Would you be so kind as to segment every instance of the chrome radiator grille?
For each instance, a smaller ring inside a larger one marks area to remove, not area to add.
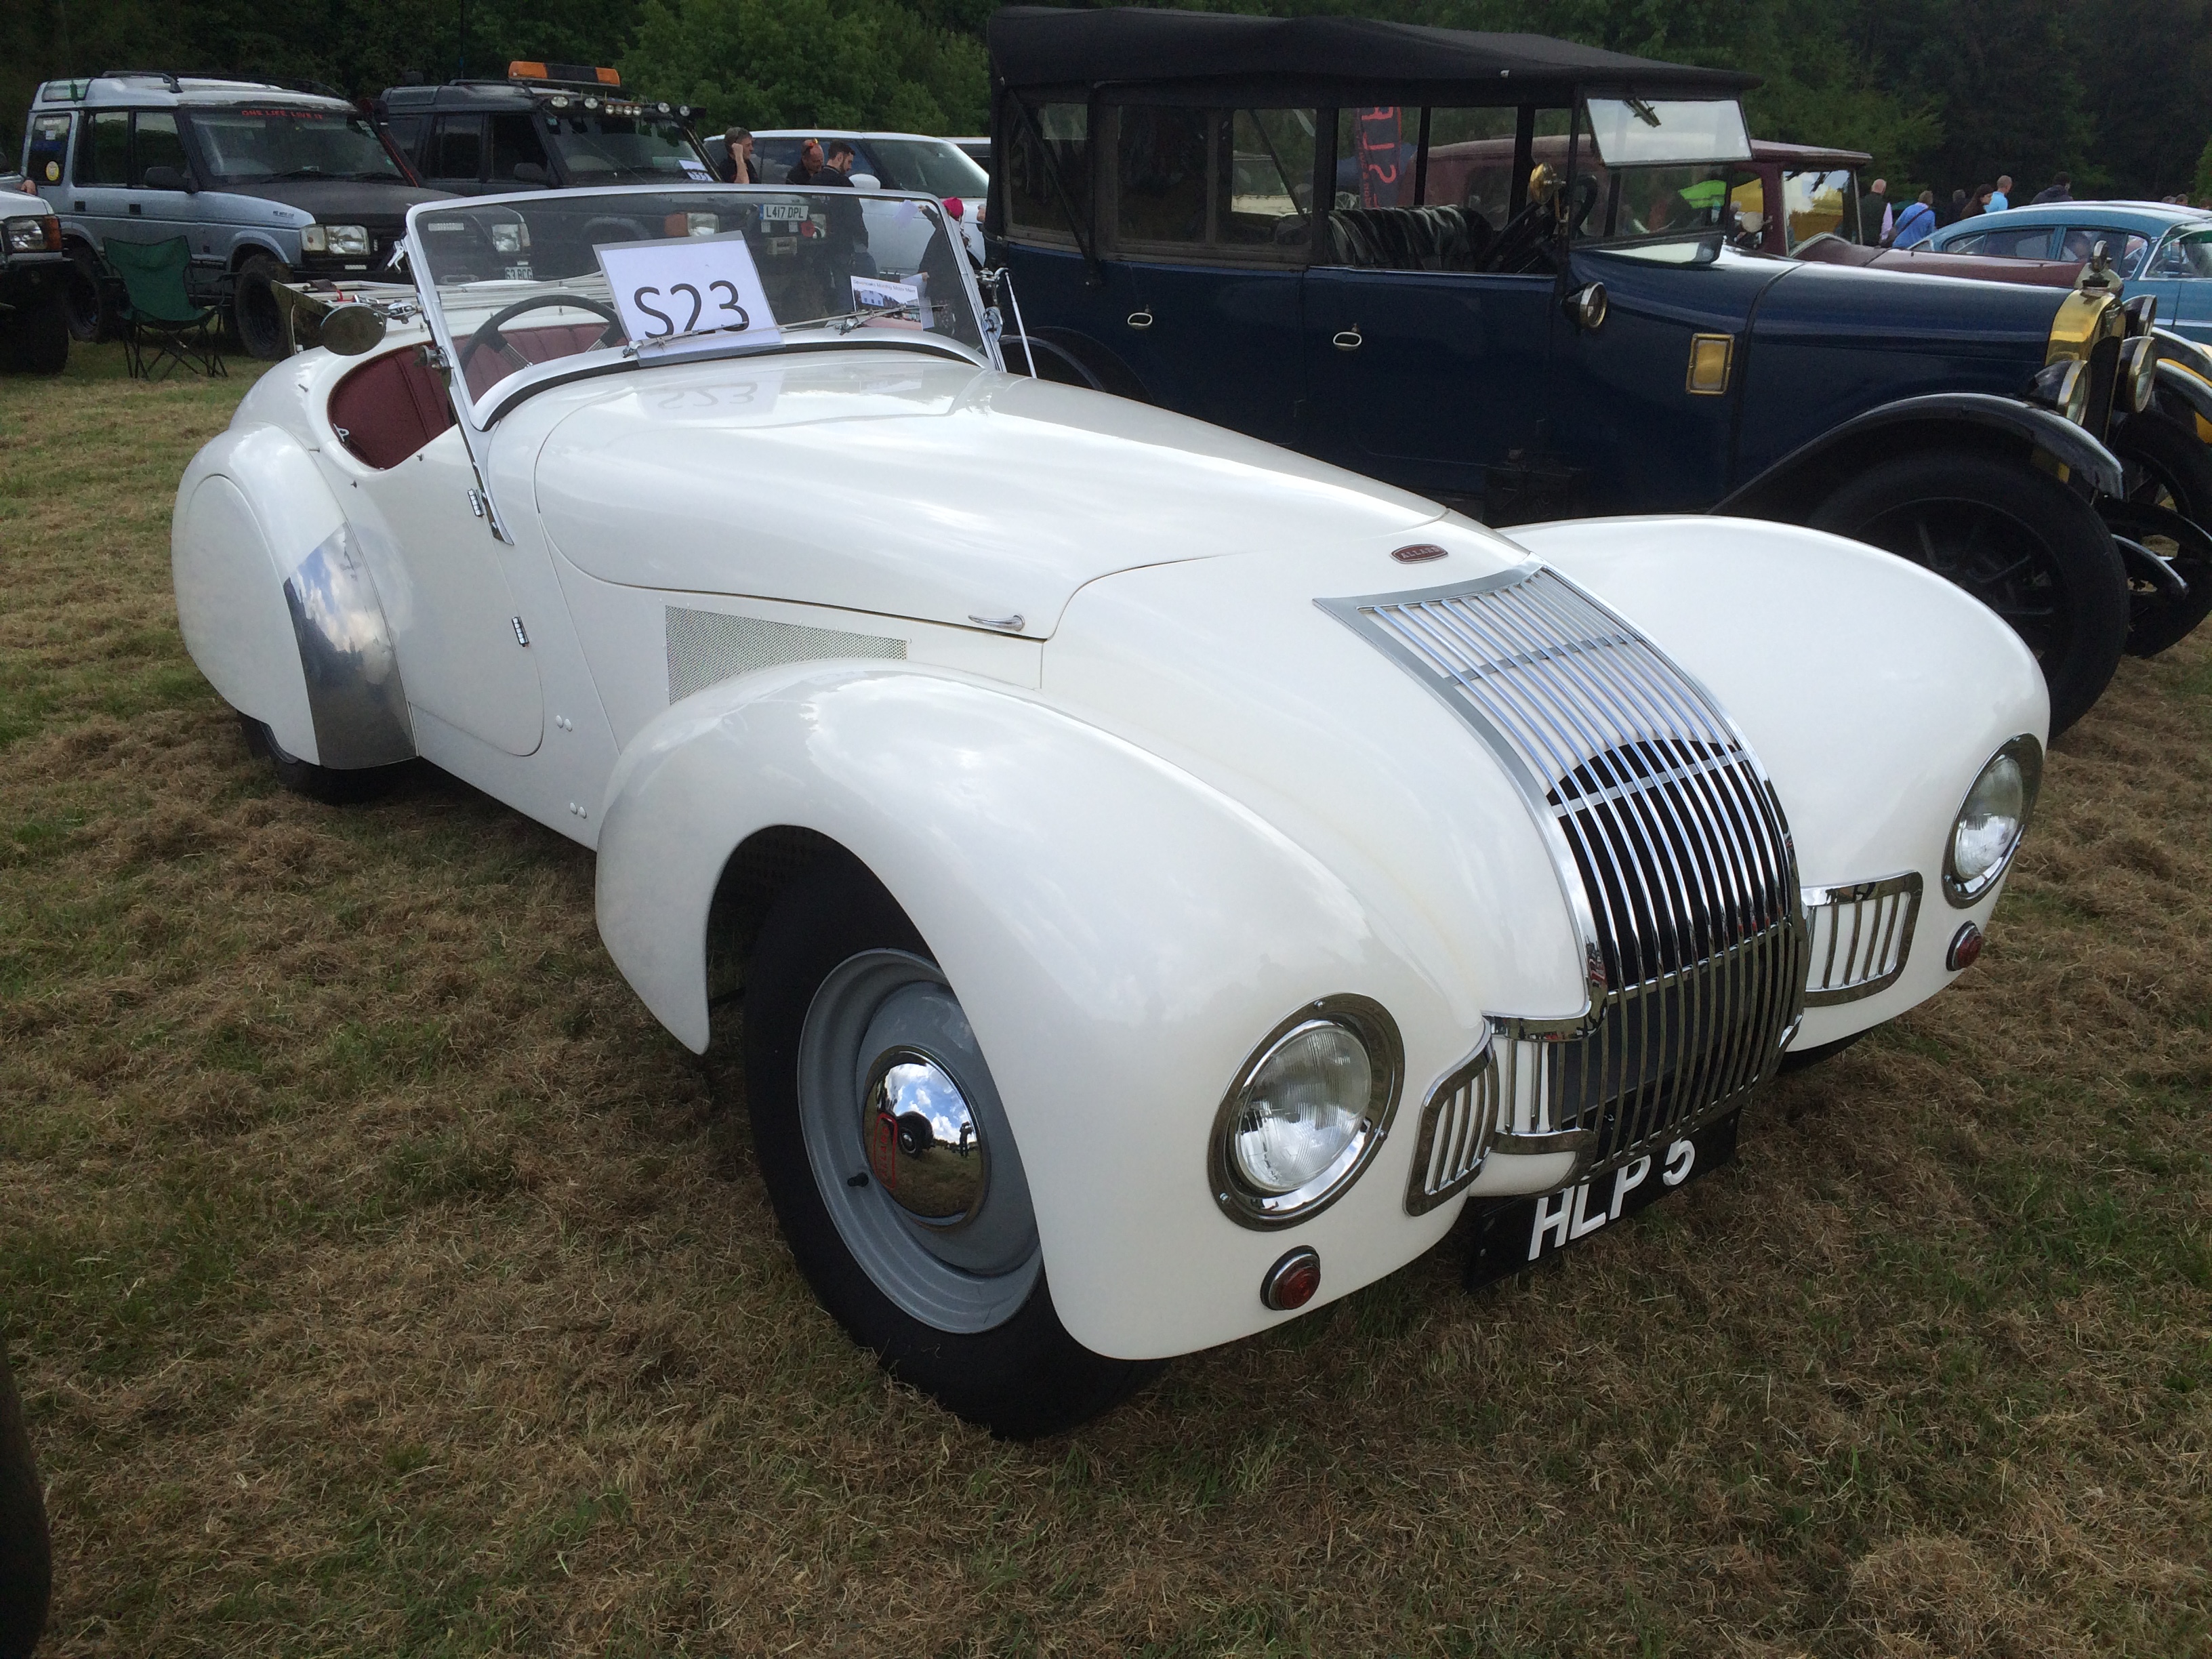
[[[1446,1120],[1489,1109],[1477,1136],[1510,1135],[1522,1151],[1584,1146],[1596,1168],[1619,1164],[1723,1110],[1771,1073],[1801,1012],[1805,971],[1803,919],[1794,854],[1781,807],[1759,764],[1718,706],[1647,639],[1558,574],[1532,566],[1457,588],[1321,603],[1390,654],[1470,725],[1513,777],[1549,844],[1584,951],[1589,1009],[1564,1022],[1492,1015],[1492,1083],[1478,1089],[1465,1068],[1433,1092],[1420,1125],[1430,1158],[1414,1171],[1408,1206],[1428,1207],[1473,1177],[1481,1157],[1443,1156],[1459,1133]]]
[[[1923,890],[1923,878],[1917,871],[1875,881],[1804,890],[1808,939],[1808,1006],[1827,1006],[1856,1000],[1885,989],[1900,976],[1908,957]]]

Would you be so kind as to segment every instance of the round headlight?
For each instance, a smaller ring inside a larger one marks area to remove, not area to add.
[[[2021,841],[2039,785],[2042,760],[2041,745],[2031,736],[2023,735],[2007,743],[1985,763],[1955,816],[1945,862],[1943,889],[1953,905],[1963,908],[1977,902],[2002,873]]]
[[[2157,343],[2154,337],[2143,335],[2127,340],[2122,347],[2121,375],[2127,409],[2138,413],[2148,410],[2154,402],[2156,388]]]
[[[1402,1052],[1395,1024],[1381,1006],[1364,998],[1338,995],[1313,1003],[1279,1025],[1241,1067],[1217,1117],[1208,1164],[1218,1201],[1233,1218],[1256,1228],[1285,1224],[1317,1212],[1347,1188],[1382,1143],[1402,1075]]]

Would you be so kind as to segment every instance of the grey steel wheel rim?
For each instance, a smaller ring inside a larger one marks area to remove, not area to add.
[[[983,1056],[948,981],[934,964],[908,952],[885,950],[858,953],[833,969],[815,993],[801,1034],[797,1070],[799,1124],[817,1190],[844,1246],[876,1288],[903,1312],[933,1328],[964,1334],[988,1330],[1009,1320],[1026,1302],[1042,1264],[1030,1197],[1015,1143]],[[905,1209],[873,1176],[868,1139],[869,1097],[884,1056],[897,1051],[923,1054],[955,1083],[978,1128],[988,1171],[980,1199],[955,1227],[933,1224]]]

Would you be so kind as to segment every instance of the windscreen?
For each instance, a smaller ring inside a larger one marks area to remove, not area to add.
[[[870,137],[864,142],[870,159],[878,165],[879,182],[884,188],[927,194],[938,198],[981,198],[988,191],[988,179],[983,169],[948,140]]]
[[[832,341],[866,332],[877,338],[922,333],[987,352],[963,258],[938,204],[839,189],[732,188],[553,192],[421,206],[409,216],[418,286],[452,336],[455,364],[472,407],[504,381],[542,364],[601,349],[632,348],[641,367],[679,357]]]
[[[1749,161],[1751,150],[1740,104],[1735,100],[1648,100],[1631,99],[1589,99],[1587,106],[1591,131],[1602,161],[1610,167],[1684,162]]]
[[[247,182],[290,179],[404,179],[402,173],[364,118],[345,111],[279,106],[193,112],[189,117],[207,168],[219,182]]]
[[[678,121],[584,112],[546,117],[546,138],[560,155],[571,179],[580,185],[663,182],[710,181],[714,176],[685,128]]]

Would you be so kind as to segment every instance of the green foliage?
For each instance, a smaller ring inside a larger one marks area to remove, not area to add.
[[[1759,136],[1866,149],[1900,201],[1921,181],[1969,189],[2009,173],[2023,201],[2065,167],[2081,192],[2153,197],[2212,182],[2195,149],[2212,126],[2212,0],[1198,0],[1219,9],[1285,13],[1350,12],[1456,27],[1541,32],[1641,55],[1742,68],[1764,80],[1747,100]],[[514,57],[621,64],[635,86],[706,106],[714,122],[884,126],[944,132],[983,130],[988,85],[981,36],[996,0],[468,0],[466,48],[460,35],[462,0],[302,0],[277,12],[251,0],[21,0],[0,9],[0,125],[16,135],[37,80],[123,64],[323,81],[358,97],[405,78],[494,72]]]
[[[981,40],[932,22],[915,9],[884,0],[644,0],[635,45],[621,60],[626,80],[662,95],[705,106],[714,123],[738,122],[757,128],[805,125],[943,132],[982,131],[988,122],[988,70]]]

